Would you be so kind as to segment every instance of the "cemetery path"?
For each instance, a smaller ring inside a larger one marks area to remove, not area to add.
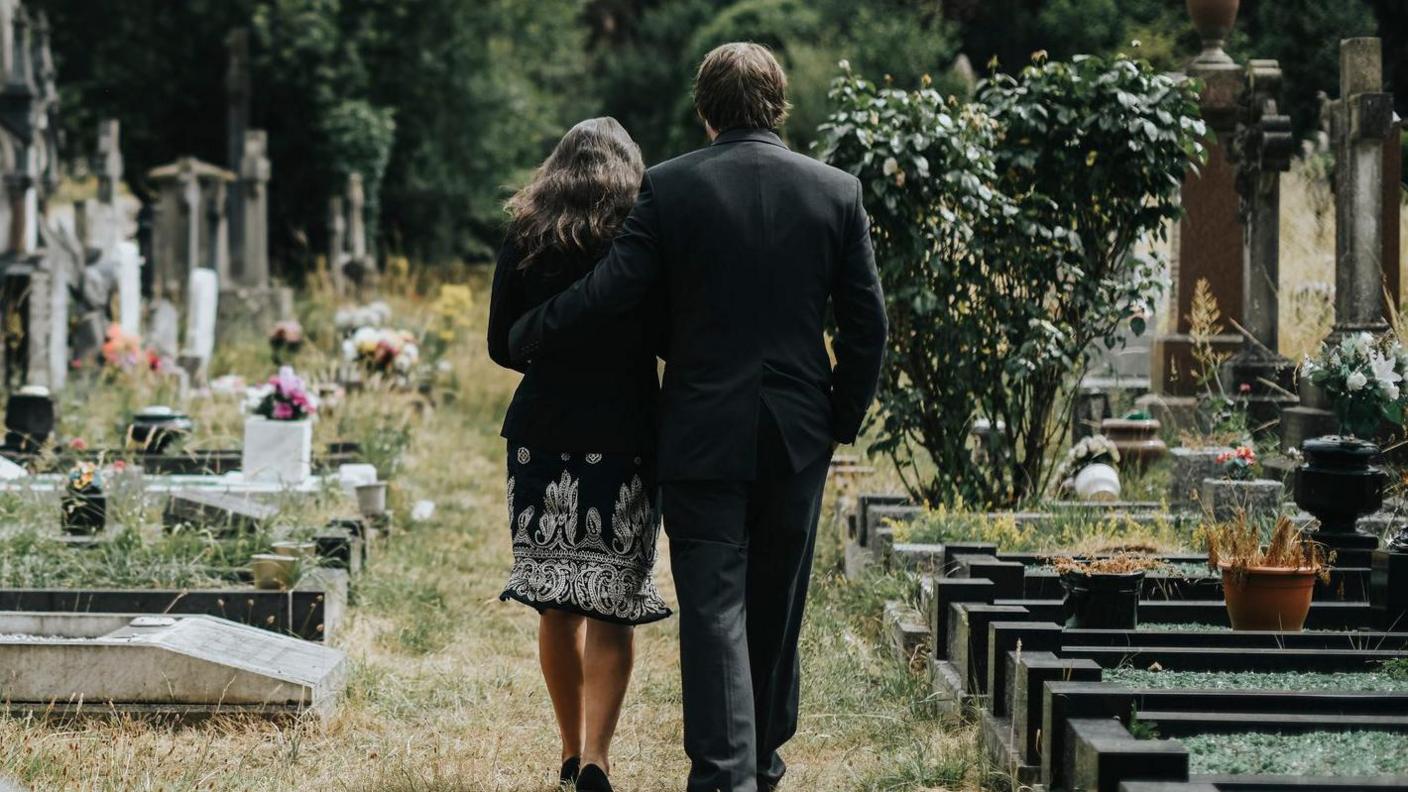
[[[536,614],[521,605],[496,600],[512,555],[504,514],[503,446],[496,429],[517,377],[492,366],[478,343],[484,318],[481,307],[453,362],[462,387],[457,400],[432,413],[418,430],[398,480],[400,510],[421,497],[438,503],[436,519],[399,534],[380,549],[356,588],[350,618],[333,643],[348,652],[352,665],[347,701],[328,724],[211,723],[172,727],[125,721],[46,725],[0,720],[0,777],[10,774],[40,790],[344,790],[360,792],[555,791],[557,739],[535,655]],[[846,582],[836,573],[839,539],[830,534],[820,549],[804,640],[805,686],[800,733],[785,752],[792,767],[786,789],[901,790],[973,788],[980,779],[972,728],[936,721],[925,706],[925,679],[904,669],[877,642],[883,600],[900,590],[895,580],[862,585]],[[639,628],[637,668],[614,747],[614,783],[626,791],[679,790],[687,771],[681,745],[676,628],[674,620]],[[674,601],[668,568],[659,569],[660,588]]]

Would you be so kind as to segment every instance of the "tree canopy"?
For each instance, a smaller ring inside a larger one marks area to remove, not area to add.
[[[130,183],[145,196],[145,170],[187,153],[226,166],[226,38],[235,27],[251,30],[253,78],[252,126],[270,132],[272,243],[285,275],[298,276],[325,245],[327,202],[354,169],[364,175],[371,231],[384,249],[427,261],[485,258],[502,234],[502,201],[531,171],[570,124],[590,115],[611,114],[623,121],[652,163],[700,146],[704,138],[691,110],[689,87],[698,58],[712,46],[731,39],[759,40],[775,48],[789,72],[795,109],[785,134],[792,146],[805,151],[830,111],[826,92],[843,58],[859,73],[909,89],[928,76],[940,92],[965,94],[991,67],[1014,72],[1043,50],[1053,58],[1133,50],[1162,69],[1176,69],[1198,46],[1179,0],[702,0],[28,0],[49,15],[63,101],[61,124],[70,160],[81,160],[92,151],[99,118],[119,118]],[[1338,38],[1384,31],[1388,75],[1400,85],[1400,112],[1407,114],[1403,5],[1393,0],[1243,0],[1239,32],[1229,46],[1235,57],[1278,57],[1286,68],[1290,110],[1303,134],[1314,127],[1318,91],[1335,95]],[[971,68],[954,68],[960,54]]]

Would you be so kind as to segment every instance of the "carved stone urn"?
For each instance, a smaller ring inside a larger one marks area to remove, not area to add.
[[[1230,58],[1223,50],[1223,46],[1235,25],[1240,0],[1187,0],[1188,11],[1195,27],[1203,41],[1204,50],[1197,60],[1204,62],[1230,62]]]
[[[1359,516],[1379,510],[1382,504],[1382,492],[1388,476],[1373,464],[1380,454],[1379,446],[1355,438],[1335,436],[1306,440],[1302,448],[1305,461],[1296,471],[1295,498],[1297,505],[1316,517],[1321,525],[1313,538],[1338,554],[1337,566],[1367,565],[1369,553],[1378,547],[1378,538],[1358,531],[1356,525]]]

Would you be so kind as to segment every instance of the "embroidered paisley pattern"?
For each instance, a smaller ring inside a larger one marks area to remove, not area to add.
[[[508,490],[515,562],[502,596],[540,607],[558,607],[627,623],[644,623],[670,614],[655,585],[653,577],[659,518],[638,459],[592,454],[582,457],[591,467],[590,473],[566,461],[555,465],[537,461],[545,470],[524,469],[524,460],[553,458],[549,455],[518,448],[519,469],[510,471]],[[611,509],[609,525],[593,501]],[[545,481],[538,497],[528,480]],[[620,476],[612,476],[612,465],[621,467]],[[593,478],[605,473],[610,483]]]

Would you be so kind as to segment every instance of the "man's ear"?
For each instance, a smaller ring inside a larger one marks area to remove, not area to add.
[[[718,133],[702,115],[696,111],[697,116],[703,125],[707,136],[710,142],[712,142],[717,138]]]

